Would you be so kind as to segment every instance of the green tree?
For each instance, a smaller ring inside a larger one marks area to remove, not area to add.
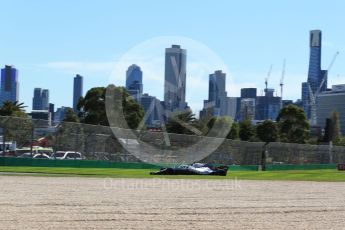
[[[306,143],[309,138],[310,127],[305,114],[302,109],[294,105],[288,105],[281,110],[277,118],[280,140],[284,142],[293,143]]]
[[[91,89],[86,93],[85,97],[81,98],[78,103],[78,108],[81,112],[79,114],[80,119],[81,117],[81,122],[89,124],[109,126],[106,107],[106,96],[112,106],[108,108],[115,119],[119,118],[120,114],[123,114],[125,121],[128,125],[122,124],[118,124],[119,126],[133,129],[137,128],[140,123],[144,117],[144,111],[142,107],[129,95],[125,88],[121,87],[116,87],[113,85],[109,85],[107,88],[103,87],[96,87]]]
[[[4,116],[21,117],[27,117],[27,116],[24,109],[26,107],[23,103],[19,103],[18,101],[13,102],[9,101],[6,101],[2,103],[4,104],[0,107],[0,116]]]
[[[241,121],[239,125],[240,130],[239,131],[239,136],[242,141],[248,141],[255,137],[255,130],[252,124],[250,119],[246,119],[242,121]]]
[[[217,119],[216,117],[212,116],[211,119],[210,117],[206,123],[206,128],[207,132],[214,126]]]
[[[340,143],[341,137],[340,124],[339,117],[339,113],[334,111],[331,115],[332,132],[332,140],[335,145],[338,145]]]
[[[125,88],[121,87],[116,88],[122,96],[122,106],[125,119],[129,127],[129,128],[133,129],[137,128],[142,121],[145,115],[145,111],[144,110],[128,93]]]
[[[72,108],[66,108],[63,120],[65,122],[79,122],[79,119],[77,115],[73,110]]]
[[[233,122],[231,117],[227,116],[218,116],[220,117],[215,117],[211,118],[207,124],[208,130],[207,136],[212,137],[221,137],[221,138],[225,137],[229,134]]]
[[[176,112],[172,114],[169,117],[165,125],[166,125],[167,132],[171,133],[184,134],[196,134],[200,135],[203,133],[196,128],[198,125],[198,121],[195,117],[195,113],[194,115],[191,110],[185,110],[187,111],[182,111]]]
[[[331,141],[334,143],[332,144],[338,145],[341,143],[342,137],[340,129],[340,125],[339,116],[338,112],[334,111],[331,114],[330,118],[326,119],[325,133],[324,137],[324,141],[327,142]]]
[[[262,141],[266,143],[272,142],[276,142],[278,140],[279,134],[278,127],[276,123],[271,120],[266,120],[258,125],[257,124],[256,130],[256,134],[258,138]]]
[[[81,120],[82,124],[83,123],[98,125],[104,125],[108,126],[109,125],[106,114],[105,103],[105,98],[106,88],[104,87],[94,87],[87,91],[85,97],[81,97],[78,102],[78,110],[80,111],[79,116]]]
[[[193,125],[194,126],[200,130],[201,130],[203,135],[205,136],[214,137],[219,137],[223,138],[228,136],[232,126],[233,122],[232,118],[229,116],[218,116],[220,117],[212,116],[208,116],[196,121]]]
[[[240,129],[239,124],[237,122],[233,122],[231,128],[231,129],[228,135],[227,136],[228,139],[236,140],[239,139],[239,135]]]
[[[327,117],[326,122],[324,129],[325,133],[324,132],[323,140],[324,142],[328,142],[332,140],[332,122],[330,118],[328,118]]]
[[[266,168],[266,158],[267,158],[266,154],[267,150],[267,146],[270,142],[274,142],[278,140],[278,128],[276,123],[270,120],[265,120],[264,122],[256,126],[256,134],[259,139],[264,142],[264,145],[262,146],[261,157],[261,168],[264,172]]]
[[[202,118],[198,119],[196,119],[196,122],[192,125],[194,126],[201,131],[204,136],[206,136],[210,130],[213,126],[216,120],[216,117],[210,116],[203,116]]]

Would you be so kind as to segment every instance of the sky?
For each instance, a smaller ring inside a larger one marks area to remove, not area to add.
[[[0,66],[13,65],[19,70],[20,93],[19,100],[28,106],[27,110],[31,110],[34,87],[50,89],[50,102],[57,106],[72,106],[73,84],[73,77],[77,74],[84,76],[84,93],[93,86],[105,86],[110,83],[117,85],[125,85],[125,70],[131,64],[138,64],[143,70],[144,92],[163,100],[164,70],[164,49],[174,44],[180,44],[187,52],[187,100],[195,114],[202,108],[203,102],[208,96],[208,75],[216,70],[221,69],[227,74],[227,88],[228,96],[239,96],[241,87],[257,87],[259,96],[265,86],[264,82],[271,64],[273,66],[268,85],[276,90],[280,96],[279,83],[282,73],[283,60],[286,59],[286,72],[284,80],[284,99],[296,100],[301,97],[301,83],[307,79],[309,52],[309,30],[318,29],[323,31],[322,68],[327,69],[335,53],[340,52],[329,74],[329,85],[345,83],[345,30],[343,24],[345,20],[345,1],[271,0],[252,1],[210,0],[176,0],[172,1],[146,0],[128,0],[124,1],[108,0],[93,1],[89,0],[60,1],[20,0],[0,1],[2,10],[0,16]]]

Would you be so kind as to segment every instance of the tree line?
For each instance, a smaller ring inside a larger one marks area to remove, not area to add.
[[[304,112],[303,110],[293,105],[290,105],[283,108],[280,112],[276,120],[277,121],[270,120],[266,120],[255,125],[254,125],[250,119],[245,119],[239,122],[232,121],[230,117],[211,117],[201,120],[197,120],[190,111],[177,115],[180,121],[187,117],[188,119],[183,121],[200,128],[207,131],[207,128],[211,128],[215,122],[222,122],[223,126],[231,126],[226,137],[229,139],[256,142],[274,142],[278,141],[292,143],[308,143],[310,132],[310,127]],[[190,134],[190,131],[182,127],[178,122],[173,122],[174,118],[167,120],[167,128],[168,132]]]
[[[283,108],[275,121],[271,120],[266,120],[255,125],[249,119],[245,119],[239,122],[235,122],[231,118],[226,116],[216,117],[211,116],[201,119],[197,119],[195,115],[189,110],[174,113],[165,121],[165,128],[167,132],[180,134],[216,136],[218,130],[212,127],[222,127],[229,131],[226,135],[226,138],[234,140],[250,141],[255,142],[259,141],[267,143],[271,142],[302,143],[316,144],[322,142],[327,142],[331,141],[336,145],[345,145],[345,140],[340,133],[339,114],[334,111],[326,122],[324,129],[324,133],[316,137],[310,137],[310,127],[304,111],[300,108],[294,105],[290,105]],[[96,125],[109,126],[105,103],[107,95],[107,89],[111,88],[113,94],[121,95],[121,100],[124,117],[130,129],[134,129],[138,127],[145,115],[144,109],[131,97],[124,87],[116,87],[112,84],[107,87],[96,87],[89,89],[85,96],[80,98],[78,105],[79,114],[75,113],[71,108],[66,109],[63,121],[68,122],[77,122]],[[0,108],[0,116],[11,116],[24,118],[27,117],[24,110],[25,106],[22,103],[6,101]]]

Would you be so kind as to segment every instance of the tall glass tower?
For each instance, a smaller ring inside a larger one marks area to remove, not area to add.
[[[321,50],[322,34],[320,30],[312,30],[314,31],[310,31],[310,55],[309,62],[308,79],[308,83],[309,83],[313,93],[315,93],[319,87],[322,80],[321,67]]]
[[[17,69],[12,66],[6,65],[5,68],[1,69],[1,78],[0,99],[0,106],[4,103],[2,102],[9,101],[14,102],[19,100],[19,88],[18,77],[18,73]]]
[[[321,62],[322,40],[322,32],[319,30],[311,30],[310,33],[310,38],[309,42],[310,50],[309,65],[307,82],[302,83],[302,101],[304,110],[306,114],[309,119],[311,118],[311,97],[310,99],[311,93],[309,92],[310,88],[314,96],[320,87],[320,92],[327,91],[327,70],[321,70]],[[321,85],[323,79],[325,79],[323,84]]]
[[[49,91],[48,89],[36,88],[35,87],[34,92],[33,102],[32,109],[35,110],[49,110]]]
[[[313,93],[317,91],[321,84],[323,78],[326,77],[324,83],[321,88],[321,92],[326,90],[327,88],[327,71],[325,70],[321,70],[321,52],[322,34],[320,30],[314,30],[310,31],[310,52],[309,63],[308,78],[308,82]]]
[[[140,99],[143,93],[143,87],[142,78],[143,74],[141,68],[138,66],[134,64],[130,66],[129,67],[126,73],[126,88],[129,94],[138,102],[140,102]]]
[[[172,45],[172,48],[166,48],[165,53],[165,73],[164,96],[164,101],[165,109],[169,111],[182,110],[186,109],[187,105],[185,100],[186,90],[186,50],[181,48],[179,45]]]
[[[83,77],[81,75],[77,74],[74,79],[73,94],[73,109],[76,113],[78,111],[77,107],[79,99],[83,96]]]
[[[211,74],[209,76],[209,94],[208,103],[212,103],[213,111],[213,116],[217,116],[221,115],[222,110],[226,110],[222,107],[224,107],[224,103],[227,96],[227,93],[225,88],[226,80],[226,74],[221,71],[222,70],[218,70]]]
[[[217,71],[216,71],[212,74],[209,75],[209,99],[208,97],[209,102],[214,101],[216,107],[220,107],[220,100],[226,97],[225,85],[226,79],[226,74],[224,73],[220,70],[219,70]]]

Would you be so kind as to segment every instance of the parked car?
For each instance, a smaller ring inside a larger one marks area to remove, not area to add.
[[[51,157],[47,154],[43,153],[34,153],[34,151],[32,155],[30,152],[25,152],[27,153],[24,153],[17,157],[22,158],[27,158],[42,159],[48,159]]]
[[[47,147],[33,146],[32,150],[33,154],[33,155],[38,154],[45,154],[49,156],[53,153],[53,149],[51,147],[45,148]],[[16,154],[18,157],[22,157],[23,153],[24,154],[30,153],[29,154],[31,158],[30,150],[31,152],[31,148],[29,147],[25,147],[23,148],[17,148],[16,150]]]
[[[41,153],[37,154],[36,154],[32,157],[35,159],[49,159],[50,158],[47,154]]]
[[[32,157],[36,154],[33,153],[32,155],[30,152],[27,152],[23,153],[17,157],[22,158],[34,158]]]
[[[12,151],[4,151],[6,152],[0,151],[0,157],[15,157],[16,156],[14,152]]]
[[[82,154],[80,152],[70,151],[58,151],[54,153],[50,156],[50,159],[65,160],[82,160],[87,158]]]

